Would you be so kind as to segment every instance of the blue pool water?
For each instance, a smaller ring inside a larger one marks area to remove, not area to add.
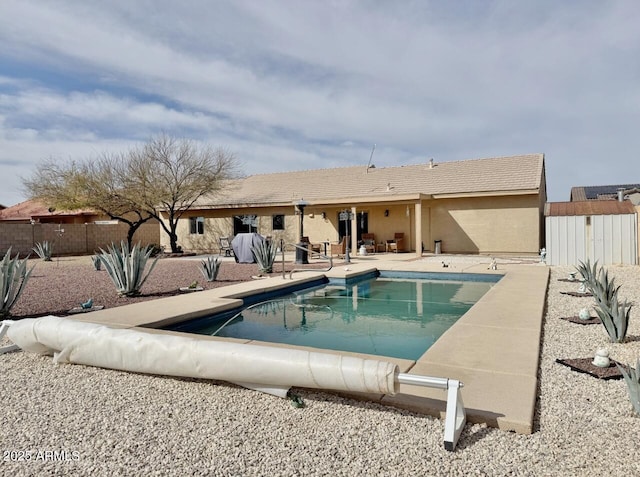
[[[382,275],[354,282],[332,281],[325,285],[298,291],[250,305],[239,313],[239,310],[173,326],[173,330],[204,334],[355,352],[416,360],[475,303],[487,292],[499,277],[494,277],[490,282],[485,278],[475,281],[452,279],[450,275],[442,275],[448,279],[423,279],[414,274],[394,278]],[[237,313],[237,318],[220,327]]]

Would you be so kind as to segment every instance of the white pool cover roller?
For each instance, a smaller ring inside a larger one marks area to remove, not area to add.
[[[142,373],[221,380],[257,388],[300,387],[388,394],[397,394],[399,369],[395,364],[383,361],[293,349],[199,339],[159,333],[150,333],[127,329],[114,329],[98,324],[79,322],[69,319],[50,316],[41,318],[14,321],[6,335],[23,350],[43,354],[53,354],[55,363],[74,363]]]

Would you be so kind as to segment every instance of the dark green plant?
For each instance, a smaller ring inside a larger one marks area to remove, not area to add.
[[[615,285],[615,279],[608,276],[608,271],[603,267],[598,267],[597,261],[592,265],[588,259],[585,263],[581,262],[577,269],[583,276],[586,287],[593,295],[596,302],[596,306],[595,310],[612,342],[623,342],[627,333],[630,311],[632,306],[626,301],[620,302],[618,298],[618,294],[620,287]]]
[[[96,270],[98,271],[101,270],[101,266],[102,262],[101,261],[101,257],[98,255],[93,255],[95,256],[91,256],[91,259],[95,269]]]
[[[159,245],[154,243],[154,244],[149,245],[151,248],[151,257],[155,257],[160,254],[164,252],[164,251],[163,247]]]
[[[100,258],[114,284],[119,294],[125,296],[134,296],[140,294],[140,289],[143,285],[157,263],[158,257],[154,258],[149,269],[145,272],[146,266],[152,252],[151,246],[141,247],[137,243],[131,250],[125,241],[122,241],[119,248],[112,244],[108,247],[108,251],[101,250]]]
[[[13,258],[11,258],[11,247],[9,249],[0,263],[0,293],[0,318],[3,319],[9,315],[11,309],[18,299],[23,291],[34,267],[27,271],[27,259],[19,260],[18,254]]]
[[[200,270],[203,275],[207,281],[211,282],[215,281],[219,272],[221,267],[222,261],[219,257],[215,257],[209,256],[206,260],[202,260],[201,263]]]
[[[39,257],[45,261],[52,261],[53,246],[53,242],[44,241],[36,244],[33,250]]]
[[[255,246],[251,246],[251,250],[255,258],[258,265],[259,273],[271,273],[273,270],[273,264],[275,260],[277,252],[277,247],[275,241],[264,241]]]
[[[640,415],[640,359],[638,359],[635,369],[628,365],[620,365],[616,363],[616,365],[622,374],[627,386],[630,399],[633,407],[636,413]]]

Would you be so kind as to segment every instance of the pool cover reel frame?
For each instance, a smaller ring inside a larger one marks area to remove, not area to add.
[[[445,419],[444,442],[445,450],[454,451],[466,421],[466,413],[460,392],[463,385],[460,381],[451,379],[408,374],[404,373],[395,373],[393,386],[396,391],[400,384],[413,385],[447,390],[447,399]],[[236,384],[256,390],[273,394],[282,397],[286,397],[289,385],[278,384],[271,386],[265,383],[257,384],[237,381],[229,381]],[[88,365],[97,365],[90,362],[82,362],[82,358],[72,361],[70,352],[62,351],[55,354],[63,356],[62,362],[73,362]],[[17,322],[6,320],[0,323],[0,340],[6,335],[10,326]],[[0,347],[0,355],[9,352],[21,349],[17,344]],[[315,387],[319,389],[323,388],[322,383],[314,383],[319,385],[313,386],[303,383],[293,383],[302,387]],[[151,335],[133,330],[117,330],[118,333],[126,332],[141,335]],[[80,326],[87,325],[112,330],[104,326],[85,323]],[[329,385],[325,389],[351,390]],[[146,370],[150,374],[162,374],[162,371]],[[140,372],[134,364],[131,370]],[[330,355],[321,353],[320,357],[330,357]],[[54,361],[59,362],[56,355],[54,354]],[[391,365],[391,363],[379,362],[383,364]],[[25,319],[25,321],[35,321],[32,319]],[[371,390],[360,390],[364,393]],[[38,342],[38,346],[44,346]],[[74,343],[70,343],[73,349]],[[104,367],[110,367],[107,363]],[[344,358],[352,360],[355,358]],[[224,378],[220,380],[230,380]],[[89,334],[93,334],[90,330]],[[185,339],[179,337],[174,338]],[[39,350],[35,352],[43,352]]]

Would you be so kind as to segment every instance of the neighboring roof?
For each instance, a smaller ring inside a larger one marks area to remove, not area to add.
[[[640,184],[622,184],[618,185],[586,186],[572,187],[570,199],[572,201],[597,200],[617,200],[618,190],[620,189],[624,189],[626,195],[633,192],[640,192]]]
[[[574,216],[597,215],[609,215],[632,214],[636,213],[633,205],[630,201],[606,200],[599,201],[595,200],[590,201],[556,202],[545,204],[545,216]]]
[[[77,210],[71,211],[50,209],[40,202],[33,200],[28,200],[6,208],[0,211],[0,220],[10,221],[11,220],[27,220],[47,217],[64,216],[91,216],[96,215],[96,212],[91,210]]]
[[[544,179],[544,154],[532,154],[527,155],[434,163],[432,168],[429,164],[422,164],[380,168],[360,166],[253,175],[237,181],[218,196],[201,198],[194,206],[201,208],[246,205],[261,205],[290,204],[294,201],[302,199],[310,203],[328,203],[358,199],[376,198],[380,200],[399,200],[404,196],[421,194],[436,197],[461,195],[516,194],[538,193],[541,189],[541,183]]]

